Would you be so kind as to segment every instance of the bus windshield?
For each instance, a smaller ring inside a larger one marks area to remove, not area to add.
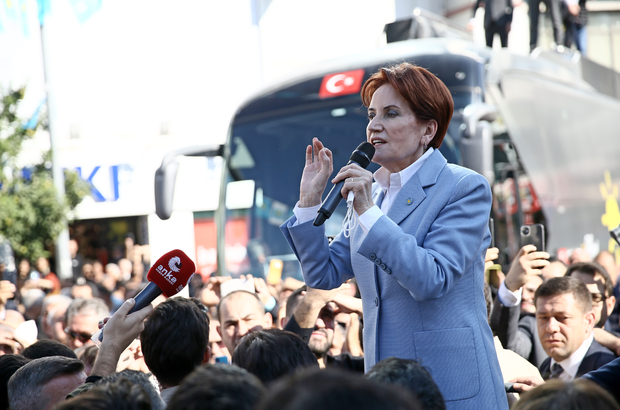
[[[334,176],[347,162],[354,148],[366,139],[367,111],[356,96],[338,104],[333,100],[320,104],[312,104],[306,109],[297,107],[289,113],[280,109],[279,115],[262,115],[246,121],[241,118],[236,118],[231,131],[231,160],[229,164],[230,173],[226,195],[226,271],[233,276],[249,273],[259,277],[264,277],[273,272],[273,263],[270,270],[270,261],[277,260],[278,275],[301,279],[300,266],[278,227],[291,216],[294,207],[299,198],[299,185],[304,164],[305,147],[311,143],[312,138],[316,136],[333,152]],[[459,131],[462,121],[460,113],[464,107],[478,97],[474,91],[464,90],[452,90],[455,103],[455,112],[444,141],[440,149],[448,161],[454,163],[460,163],[458,145]],[[340,230],[346,211],[346,204],[343,200],[337,210],[325,224],[327,235],[336,235]],[[368,169],[373,172],[379,167],[372,162]],[[324,197],[332,186],[328,185]],[[245,248],[245,252],[239,252],[240,248]]]

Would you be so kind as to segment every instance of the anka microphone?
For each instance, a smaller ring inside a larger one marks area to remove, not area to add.
[[[147,275],[148,284],[135,298],[135,306],[130,310],[129,314],[140,310],[147,306],[156,298],[162,294],[166,297],[170,297],[181,291],[188,283],[195,272],[195,265],[191,259],[181,250],[173,250],[160,257],[151,267]],[[90,339],[97,343],[103,341],[103,327]]]
[[[333,186],[325,200],[323,202],[313,223],[316,226],[320,226],[330,217],[337,207],[340,202],[343,198],[341,192],[343,186],[345,181],[342,180]],[[356,164],[365,169],[370,164],[375,152],[374,146],[368,142],[363,142],[353,152],[347,165],[352,164]]]
[[[152,302],[155,298],[161,294],[168,298],[180,292],[187,284],[195,272],[195,266],[192,260],[181,250],[173,250],[160,257],[155,264],[151,266],[147,275],[148,284],[135,298],[136,304],[129,313],[140,310]]]

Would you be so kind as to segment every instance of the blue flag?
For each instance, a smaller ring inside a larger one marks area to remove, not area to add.
[[[70,3],[80,23],[83,23],[89,18],[97,11],[101,8],[102,0],[69,0]]]
[[[51,0],[37,0],[38,10],[38,16],[40,25],[43,26],[45,18],[49,14],[50,10]]]

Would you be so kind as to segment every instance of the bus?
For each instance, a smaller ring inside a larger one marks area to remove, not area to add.
[[[620,75],[575,54],[536,51],[530,55],[516,55],[506,49],[494,50],[458,38],[424,38],[394,42],[374,51],[327,62],[265,89],[242,105],[232,120],[224,145],[185,148],[168,154],[155,175],[156,213],[162,220],[171,216],[178,156],[204,156],[222,158],[218,206],[215,211],[196,216],[214,229],[210,247],[216,247],[217,274],[234,276],[250,272],[256,276],[279,275],[301,278],[300,267],[278,227],[289,217],[298,198],[306,145],[317,135],[334,154],[334,174],[345,164],[354,148],[366,138],[367,113],[358,94],[363,82],[381,67],[406,61],[428,69],[446,84],[454,100],[454,114],[440,150],[449,162],[471,168],[486,177],[493,190],[494,201],[491,216],[495,226],[495,242],[507,264],[518,251],[520,226],[543,222],[547,236],[547,250],[553,254],[562,254],[573,248],[596,245],[620,255],[608,232],[620,224],[618,205],[618,181],[620,177],[620,148],[616,134],[620,126]],[[326,224],[327,235],[336,235],[340,230],[347,207],[342,203]]]

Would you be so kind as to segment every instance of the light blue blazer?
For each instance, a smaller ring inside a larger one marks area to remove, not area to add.
[[[332,289],[355,276],[363,301],[365,367],[367,372],[376,362],[391,356],[416,360],[429,370],[444,396],[448,409],[508,409],[502,377],[487,319],[485,299],[483,294],[484,256],[490,242],[488,222],[492,199],[490,188],[484,177],[468,169],[447,163],[440,151],[436,149],[422,166],[403,187],[393,202],[387,214],[379,218],[366,235],[358,224],[347,239],[341,232],[330,245],[325,235],[324,226],[315,227],[312,221],[294,226],[295,216],[280,226],[301,264],[306,283],[313,288]],[[373,187],[373,200],[379,206],[383,198],[383,190],[375,183]]]

